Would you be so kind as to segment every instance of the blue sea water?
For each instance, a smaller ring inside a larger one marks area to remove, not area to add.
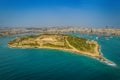
[[[74,34],[74,35],[84,37],[89,39],[96,40],[101,46],[101,51],[105,57],[111,60],[117,64],[117,66],[115,67],[107,65],[99,61],[83,55],[77,54],[72,53],[58,50],[42,49],[24,49],[10,48],[7,46],[7,42],[15,37],[15,36],[0,38],[0,80],[120,80],[120,37],[113,36],[109,38],[109,40],[104,37],[99,38],[97,41],[96,36],[96,35],[91,36],[87,35]]]

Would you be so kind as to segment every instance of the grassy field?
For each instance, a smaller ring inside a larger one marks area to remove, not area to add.
[[[95,44],[91,43],[91,44],[86,42],[88,41],[88,40],[84,38],[81,38],[73,36],[68,36],[67,39],[70,44],[71,45],[77,49],[81,51],[84,51],[94,53]]]
[[[42,34],[40,35],[34,35],[22,37],[16,38],[8,42],[8,46],[10,47],[17,48],[46,48],[53,49],[64,50],[78,53],[94,57],[95,58],[97,58],[105,62],[106,64],[106,62],[109,63],[113,63],[109,61],[108,60],[101,56],[98,49],[99,49],[99,44],[98,46],[97,42],[93,41],[87,39],[74,36],[70,35],[54,34]]]
[[[38,47],[46,47],[61,48],[72,49],[70,46],[70,45],[77,49],[77,50],[93,53],[95,53],[95,44],[91,41],[87,40],[87,39],[74,36],[69,35],[53,34],[49,35],[51,34],[44,34],[42,35],[35,35],[34,37],[34,35],[22,37],[21,38],[17,38],[13,40],[8,43],[10,45],[18,46],[22,46],[25,47],[23,46]],[[67,39],[67,43],[66,41]]]

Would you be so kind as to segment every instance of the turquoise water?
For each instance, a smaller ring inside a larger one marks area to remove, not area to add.
[[[75,34],[75,35],[92,39],[96,40],[101,46],[101,50],[105,57],[111,60],[117,64],[117,67],[113,67],[100,62],[99,61],[86,56],[81,55],[63,51],[56,50],[42,49],[20,49],[10,48],[7,46],[7,42],[15,37],[15,36],[10,37],[0,38],[0,80],[120,80],[120,37],[116,37],[114,36],[109,38],[109,40],[107,40],[103,37],[97,40],[95,38],[96,36],[94,35],[92,36]]]

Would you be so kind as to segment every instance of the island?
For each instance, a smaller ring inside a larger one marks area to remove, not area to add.
[[[103,56],[100,52],[100,50],[99,52],[100,47],[98,43],[96,41],[83,38],[78,37],[76,36],[65,34],[42,34],[38,35],[33,35],[21,37],[18,37],[8,42],[8,46],[14,48],[38,48],[53,49],[62,50],[71,52],[81,54],[88,56],[89,56],[96,59],[101,61],[102,62],[107,63],[109,65],[113,65],[113,66],[117,65],[113,62],[109,60],[104,57]]]

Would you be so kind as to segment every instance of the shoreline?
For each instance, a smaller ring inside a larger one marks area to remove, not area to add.
[[[11,48],[17,48],[30,49],[45,49],[58,50],[67,52],[71,52],[77,54],[83,55],[84,56],[88,56],[89,57],[97,60],[110,66],[114,66],[113,67],[117,66],[115,63],[108,59],[104,57],[102,51],[101,53],[101,48],[102,47],[98,48],[100,53],[100,57],[97,57],[86,54],[75,51],[71,49],[60,48],[46,47],[26,47],[18,46],[20,47],[16,46],[18,47],[15,46],[7,45]]]
[[[98,49],[100,53],[100,54],[105,61],[103,62],[106,63],[107,65],[114,66],[114,67],[118,65],[116,64],[112,61],[104,57],[103,53],[101,51],[101,46],[99,46],[99,49]],[[100,61],[102,62],[104,61]]]
[[[46,34],[42,34],[44,35],[34,36],[30,36],[26,37],[28,36],[21,38],[16,38],[12,40],[8,43],[8,46],[12,48],[31,48],[46,49],[52,49],[65,51],[72,52],[77,54],[81,54],[95,59],[100,61],[101,62],[102,62],[109,65],[116,66],[116,64],[103,56],[103,53],[101,51],[101,47],[98,43],[97,41],[92,40],[82,39],[78,37],[75,37],[67,35],[51,34],[53,35],[49,34],[50,35]],[[23,45],[26,44],[28,45]],[[54,46],[57,45],[59,46]],[[62,48],[61,46],[62,44]],[[45,45],[46,44],[48,45]],[[79,46],[81,47],[78,47]]]

